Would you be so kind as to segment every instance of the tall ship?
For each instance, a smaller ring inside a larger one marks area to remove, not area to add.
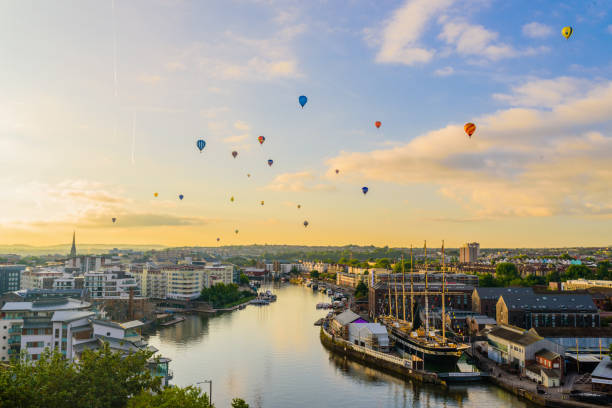
[[[402,280],[401,285],[402,319],[399,315],[397,283],[393,274],[393,284],[395,295],[395,315],[393,311],[393,305],[391,289],[391,281],[388,282],[389,294],[389,315],[380,317],[379,321],[386,326],[390,338],[398,348],[409,354],[415,355],[421,358],[426,362],[432,363],[438,366],[454,367],[463,353],[469,346],[449,339],[446,334],[445,315],[445,295],[451,293],[446,290],[444,251],[444,243],[442,243],[442,282],[440,291],[430,291],[427,273],[427,247],[425,242],[425,286],[424,291],[414,292],[412,246],[410,254],[411,261],[410,280],[410,316],[406,316],[406,292],[404,262],[402,257]],[[429,298],[433,295],[441,295],[442,300],[441,315],[441,330],[430,327]],[[419,308],[415,306],[414,295],[423,297],[424,303],[424,312],[419,314]],[[421,314],[425,315],[421,319]]]

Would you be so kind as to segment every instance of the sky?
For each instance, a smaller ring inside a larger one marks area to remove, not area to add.
[[[444,240],[449,247],[476,240],[484,247],[539,247],[611,245],[612,241],[612,5],[611,1],[471,0],[274,1],[270,0],[184,1],[180,0],[36,1],[21,0],[0,2],[0,244],[50,245],[70,241],[74,230],[80,243],[188,245],[280,244],[331,245],[351,244],[404,246]],[[466,121],[478,127],[470,139],[463,131]],[[569,41],[561,35],[562,27],[574,27]],[[309,97],[303,110],[297,102],[300,94]],[[207,141],[201,154],[195,146],[198,138]],[[256,140],[261,134],[267,139],[261,146]]]

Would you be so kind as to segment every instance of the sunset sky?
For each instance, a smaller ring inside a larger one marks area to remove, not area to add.
[[[0,244],[46,245],[69,242],[75,229],[80,242],[113,244],[216,245],[263,243],[310,244],[367,244],[401,246],[445,239],[449,247],[476,240],[484,247],[612,245],[612,1],[454,0],[291,1],[258,0],[186,1],[179,0],[29,1],[0,2]],[[478,128],[470,141],[462,130],[465,122],[474,122]],[[575,30],[569,41],[562,37],[561,29],[569,24]],[[310,99],[302,110],[297,101],[302,93]],[[195,146],[199,137],[207,141],[201,154]],[[259,135],[267,137],[263,146],[256,141]]]

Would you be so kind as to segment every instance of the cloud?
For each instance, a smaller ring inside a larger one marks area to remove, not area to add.
[[[549,26],[538,22],[531,22],[523,25],[522,30],[523,35],[532,38],[544,38],[549,36],[553,33],[553,29]]]
[[[434,72],[434,75],[443,77],[452,75],[454,73],[454,69],[452,67],[448,66],[438,69],[437,68]]]
[[[540,79],[532,80],[518,86],[512,87],[512,94],[493,94],[494,99],[507,103],[513,106],[536,107],[550,107],[582,97],[592,90],[597,85],[593,81],[579,78],[565,77],[559,77],[551,79]]]
[[[333,191],[337,188],[331,185],[323,183],[317,183],[318,177],[311,172],[307,171],[291,173],[284,173],[277,176],[275,178],[270,184],[265,187],[265,190],[295,192],[320,191]]]
[[[376,57],[376,62],[387,63],[401,63],[407,65],[429,62],[433,58],[435,51],[432,49],[428,49],[419,44],[419,40],[433,17],[450,6],[454,0],[408,0],[402,6],[395,10],[390,19],[385,22],[385,26],[380,35],[381,46]],[[365,33],[372,40],[371,30]]]
[[[151,84],[155,84],[159,83],[163,79],[161,76],[154,74],[142,74],[136,79],[140,82]]]
[[[612,80],[590,88],[583,96],[571,99],[562,98],[543,98],[549,105],[547,109],[532,107],[513,107],[473,119],[479,128],[470,141],[463,132],[462,124],[453,124],[421,135],[400,146],[366,152],[344,152],[328,161],[331,171],[337,167],[342,168],[345,174],[353,174],[355,179],[406,184],[420,183],[437,186],[440,194],[460,204],[474,217],[483,218],[571,215],[612,217],[612,191],[609,187],[612,181],[612,137],[608,134],[612,126]],[[551,93],[557,83],[537,79],[524,85],[524,89],[550,88]],[[517,104],[523,96],[515,95]]]
[[[246,123],[239,120],[234,123],[234,128],[238,129],[239,130],[248,131],[250,130],[250,126]]]
[[[224,138],[223,141],[227,143],[240,143],[245,141],[249,139],[250,135],[248,134],[243,134],[239,135],[235,135]]]
[[[610,25],[608,25],[607,28],[607,32],[611,34],[612,34],[612,24]]]
[[[478,56],[487,61],[496,61],[502,59],[535,54],[547,50],[543,47],[538,49],[528,48],[519,50],[508,44],[499,41],[499,33],[496,32],[457,16],[465,14],[462,9],[465,5],[454,0],[406,0],[379,28],[368,28],[364,30],[364,40],[371,46],[379,48],[376,57],[376,62],[383,63],[398,63],[411,66],[431,62],[437,55],[446,56],[452,51],[460,56]],[[453,48],[437,48],[435,43],[429,41],[430,45],[424,45],[424,35],[434,30],[438,31],[437,38]]]

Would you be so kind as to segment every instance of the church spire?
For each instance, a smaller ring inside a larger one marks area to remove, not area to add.
[[[73,236],[72,245],[70,253],[70,257],[72,258],[76,257],[76,252],[75,237],[75,233],[73,230]]]

